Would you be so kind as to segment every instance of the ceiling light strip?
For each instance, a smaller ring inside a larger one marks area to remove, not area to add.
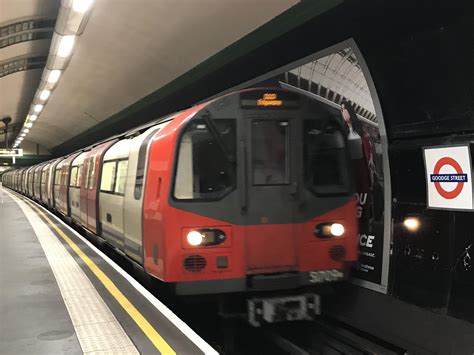
[[[92,11],[93,0],[63,0],[61,4],[57,19],[48,57],[47,59],[46,66],[43,71],[42,79],[30,107],[29,113],[26,118],[20,135],[17,137],[13,146],[15,148],[20,145],[23,140],[33,127],[34,122],[38,120],[41,113],[46,105],[58,83],[72,56],[76,42],[78,36],[82,34]]]

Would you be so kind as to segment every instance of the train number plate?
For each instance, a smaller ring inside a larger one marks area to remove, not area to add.
[[[333,270],[317,271],[310,271],[308,274],[309,279],[309,283],[314,284],[328,282],[338,281],[343,279],[345,274],[341,271],[334,269]]]

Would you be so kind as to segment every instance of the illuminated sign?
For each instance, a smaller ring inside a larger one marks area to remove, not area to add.
[[[427,194],[428,200],[427,202],[428,208],[459,210],[473,210],[473,194],[471,178],[471,160],[469,146],[464,146],[430,147],[424,149],[425,166],[426,172]]]
[[[249,91],[241,93],[241,104],[242,108],[251,109],[295,109],[299,107],[300,98],[298,94],[291,92],[286,91],[276,92],[272,92],[260,90],[258,91]]]
[[[4,148],[0,149],[0,158],[3,157],[18,157],[23,156],[23,149],[15,148],[17,149],[11,148],[13,149],[7,149]]]
[[[278,97],[276,93],[266,93],[264,94],[263,94],[262,98],[257,100],[257,105],[260,106],[280,106],[284,103],[283,102],[282,100],[277,100]]]

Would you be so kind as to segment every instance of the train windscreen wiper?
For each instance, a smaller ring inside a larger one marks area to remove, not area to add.
[[[219,131],[213,120],[211,115],[210,112],[206,111],[202,116],[206,124],[209,128],[209,130],[212,135],[216,141],[219,147],[223,152],[229,165],[234,166],[236,160],[235,155],[231,153],[222,137],[222,135]]]

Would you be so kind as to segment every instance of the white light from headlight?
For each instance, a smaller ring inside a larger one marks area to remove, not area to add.
[[[343,235],[345,230],[343,225],[339,223],[333,223],[330,228],[330,231],[333,236],[341,236]]]
[[[192,231],[188,233],[187,238],[188,243],[193,246],[197,246],[203,243],[203,235],[197,231]]]
[[[408,230],[412,232],[416,232],[419,228],[420,226],[420,222],[418,218],[414,217],[409,217],[405,219],[403,223],[404,225]]]

